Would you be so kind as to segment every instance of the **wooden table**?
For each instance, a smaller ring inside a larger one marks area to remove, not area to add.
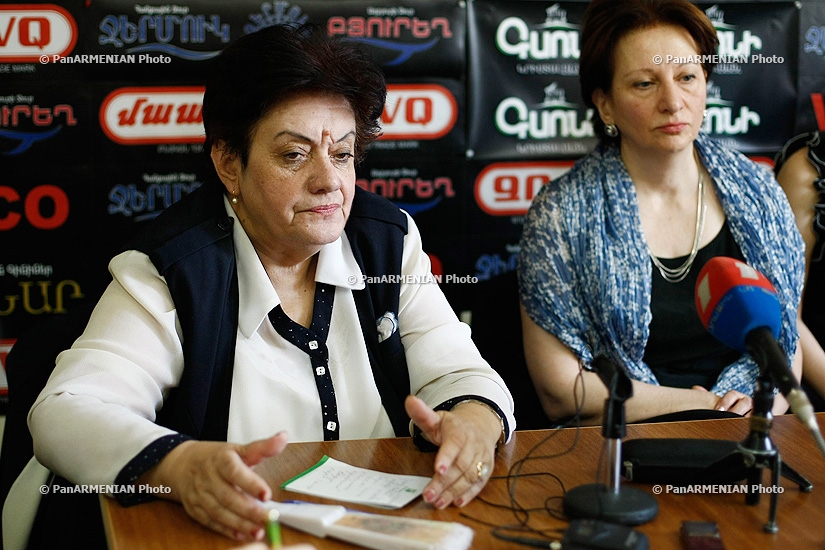
[[[682,520],[710,520],[718,522],[727,549],[758,548],[804,549],[825,547],[825,462],[807,429],[793,415],[775,418],[771,435],[784,461],[814,484],[813,492],[801,493],[796,485],[783,478],[784,492],[779,498],[776,535],[762,531],[768,517],[770,495],[763,495],[756,506],[746,505],[744,494],[677,494],[665,492],[656,497],[660,506],[657,518],[637,528],[648,535],[653,549],[680,549],[679,528]],[[596,476],[604,440],[600,428],[568,429],[559,430],[517,431],[509,444],[500,449],[492,478],[480,495],[485,501],[509,507],[508,474],[515,465],[522,464],[514,495],[520,505],[528,509],[546,506],[560,515],[562,490],[597,481]],[[257,468],[273,487],[275,500],[298,499],[319,502],[327,501],[280,490],[279,485],[317,462],[324,454],[353,465],[387,472],[430,476],[434,455],[417,451],[409,438],[290,444],[282,455],[268,460]],[[111,549],[230,549],[237,544],[200,526],[188,517],[178,504],[161,501],[125,508],[103,496],[103,515]],[[493,537],[487,524],[504,525],[517,522],[512,512],[477,499],[462,509],[435,510],[419,498],[401,510],[384,513],[465,523],[475,529],[474,548],[493,549],[519,547]],[[749,431],[748,419],[715,420],[629,425],[626,439],[660,437],[724,439],[742,441]],[[323,549],[346,549],[355,547],[330,539],[321,539],[283,527],[284,543],[310,542]],[[530,526],[543,529],[563,529],[568,523],[542,510],[531,513]],[[818,414],[818,422],[825,432],[825,414]],[[651,493],[652,485],[632,484]],[[354,505],[349,508],[371,511],[375,509]],[[520,462],[532,450],[529,461]],[[764,484],[771,479],[766,471]]]

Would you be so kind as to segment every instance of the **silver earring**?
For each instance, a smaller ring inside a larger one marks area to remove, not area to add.
[[[238,200],[239,200],[237,195],[233,195],[230,200],[231,203],[234,204],[238,204]]]
[[[606,135],[612,138],[614,138],[618,136],[619,132],[617,126],[613,124],[605,124],[604,130]]]
[[[708,114],[708,110],[706,109],[704,109],[703,112],[703,119],[707,118]]]

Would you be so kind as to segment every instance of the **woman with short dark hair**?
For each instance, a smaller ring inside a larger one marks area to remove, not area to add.
[[[270,488],[251,466],[282,451],[287,442],[414,436],[421,447],[437,446],[433,476],[422,497],[437,508],[469,503],[489,479],[497,446],[507,440],[515,426],[512,397],[502,380],[482,358],[470,338],[469,327],[459,321],[434,280],[413,219],[386,200],[356,187],[355,162],[378,133],[387,88],[379,69],[350,42],[328,38],[321,28],[275,26],[238,39],[218,56],[204,96],[205,143],[217,177],[167,210],[109,265],[113,279],[96,308],[83,335],[59,357],[53,374],[29,416],[37,461],[74,483],[165,488],[157,496],[181,502],[189,515],[209,528],[239,540],[262,539]],[[114,494],[123,504],[138,502],[146,493]]]

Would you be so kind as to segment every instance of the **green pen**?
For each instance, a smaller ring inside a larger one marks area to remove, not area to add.
[[[270,546],[273,550],[282,548],[282,542],[280,525],[279,520],[280,515],[279,511],[273,508],[268,511],[268,518],[266,530],[267,536]]]

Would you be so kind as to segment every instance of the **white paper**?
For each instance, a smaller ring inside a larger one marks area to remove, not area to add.
[[[341,501],[368,505],[388,509],[401,508],[420,495],[430,478],[419,476],[392,474],[356,467],[329,457],[325,455],[316,465],[283,484],[282,489]]]

